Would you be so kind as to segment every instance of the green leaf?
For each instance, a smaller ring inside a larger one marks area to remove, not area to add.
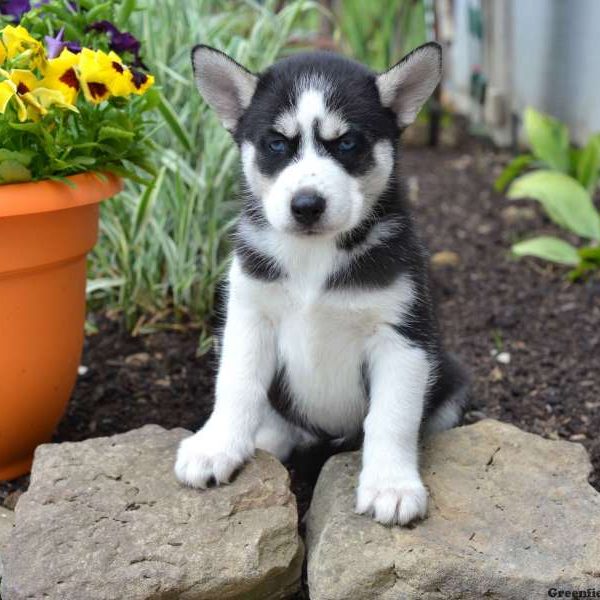
[[[579,182],[587,189],[590,194],[593,194],[598,183],[600,172],[600,141],[597,137],[592,137],[584,148],[580,151],[577,162],[576,169],[576,175]]]
[[[149,90],[140,98],[138,100],[140,106],[140,110],[142,113],[148,111],[153,110],[158,107],[161,102],[160,93],[158,89],[154,87]]]
[[[523,241],[512,246],[513,253],[518,256],[532,256],[544,259],[553,262],[573,266],[579,265],[580,258],[576,247],[558,238],[547,236],[541,236],[529,240]]]
[[[128,161],[148,173],[154,177],[156,177],[158,172],[157,171],[155,165],[151,162],[145,159],[140,157],[140,158],[132,156],[133,157],[129,157]]]
[[[9,123],[9,127],[12,129],[23,132],[26,132],[34,134],[41,134],[43,131],[42,127],[40,123]]]
[[[117,21],[121,30],[126,30],[129,19],[132,13],[136,8],[137,0],[124,0],[119,10],[118,15]]]
[[[133,224],[132,239],[137,239],[148,220],[153,205],[162,187],[166,168],[162,167],[158,175],[152,185],[147,187],[138,204]]]
[[[0,162],[7,160],[15,161],[27,167],[31,164],[31,161],[35,154],[34,152],[26,150],[20,151],[11,151],[4,149],[0,149]]]
[[[173,133],[179,140],[186,150],[191,151],[192,149],[192,142],[189,136],[180,122],[175,111],[172,106],[162,93],[159,96],[160,100],[158,107],[161,114],[171,129]]]
[[[30,170],[20,162],[11,159],[0,162],[0,183],[17,183],[31,181],[32,175]]]
[[[125,279],[121,277],[117,278],[100,278],[89,280],[86,285],[86,294],[89,295],[95,292],[100,290],[105,291],[109,289],[120,287],[125,284]]]
[[[102,165],[102,167],[105,171],[113,173],[123,178],[128,179],[145,187],[152,185],[153,180],[141,177],[131,169],[129,169],[121,165],[113,164]]]
[[[496,191],[501,192],[527,167],[533,163],[535,159],[533,155],[529,154],[523,154],[525,155],[520,155],[512,159],[510,163],[504,168],[502,172],[496,180],[494,184]]]
[[[569,146],[569,135],[567,127],[550,116],[541,113],[530,107],[525,110],[524,121],[525,130],[530,144],[536,157],[543,161],[548,167],[567,173],[570,165]]]
[[[98,140],[101,141],[108,139],[112,139],[123,140],[121,139],[131,140],[135,137],[134,133],[117,127],[111,126],[102,126],[99,131]]]
[[[519,198],[532,198],[538,200],[543,206],[550,218],[556,223],[583,237],[596,240],[600,240],[600,216],[596,211],[588,193],[578,181],[571,177],[559,172],[547,170],[539,170],[522,176],[515,180],[508,189],[507,196],[512,199]]]
[[[579,248],[578,252],[579,256],[585,261],[596,264],[600,266],[600,246],[591,246],[587,247]]]
[[[90,9],[86,16],[88,22],[92,22],[100,18],[105,12],[110,11],[113,3],[109,1],[110,2],[105,2],[101,4],[97,5]]]
[[[577,281],[586,278],[591,274],[596,271],[600,270],[600,256],[597,257],[590,260],[583,258],[579,264],[574,269],[569,272],[568,276],[571,281]],[[587,249],[580,249],[579,253],[581,256],[582,251]]]

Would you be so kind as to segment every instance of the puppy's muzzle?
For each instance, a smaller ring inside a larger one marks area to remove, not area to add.
[[[326,200],[313,189],[301,189],[292,197],[291,204],[291,211],[295,221],[300,225],[304,227],[309,227],[316,224],[319,220],[324,212],[326,207]]]

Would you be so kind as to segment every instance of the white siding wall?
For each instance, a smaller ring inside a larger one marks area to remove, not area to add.
[[[506,110],[515,115],[521,115],[524,108],[529,105],[555,116],[567,123],[575,140],[582,144],[590,133],[600,132],[600,0],[455,0],[454,13],[456,32],[452,49],[449,88],[459,110],[466,112],[464,94],[468,92],[469,73],[473,63],[472,44],[468,30],[468,4],[482,5],[485,17],[484,43],[481,50],[481,63],[489,82],[488,91],[504,96]],[[498,134],[510,130],[510,114],[500,127],[493,118],[488,120],[498,139],[509,138]]]

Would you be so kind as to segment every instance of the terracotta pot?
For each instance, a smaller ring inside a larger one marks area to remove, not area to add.
[[[121,188],[121,180],[111,175],[105,181],[90,172],[69,178],[75,187],[55,181],[0,185],[0,480],[12,479],[29,471],[35,446],[49,440],[65,409],[76,379],[83,343],[85,314],[86,256],[97,240],[99,202],[117,193]]]

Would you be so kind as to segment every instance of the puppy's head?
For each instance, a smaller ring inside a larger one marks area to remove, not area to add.
[[[297,54],[278,62],[261,74],[253,74],[224,54],[208,46],[196,46],[192,54],[196,82],[202,95],[234,137],[241,149],[245,178],[261,213],[273,228],[297,235],[317,234],[333,236],[353,229],[368,215],[375,202],[387,186],[394,169],[396,142],[400,131],[411,123],[440,80],[441,70],[441,49],[436,43],[430,43],[418,48],[386,72],[376,74],[360,64],[332,53],[317,52]]]

